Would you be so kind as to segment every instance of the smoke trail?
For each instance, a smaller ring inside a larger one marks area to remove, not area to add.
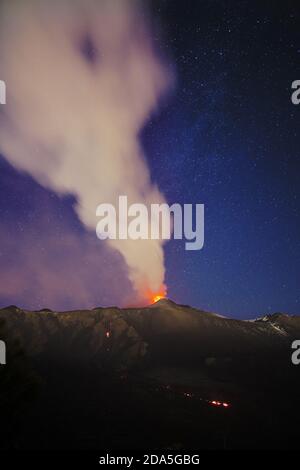
[[[40,184],[61,194],[72,193],[77,199],[76,210],[81,221],[88,229],[96,230],[95,210],[98,204],[105,202],[117,204],[118,196],[122,194],[128,195],[128,203],[137,202],[148,204],[165,200],[157,187],[151,184],[149,173],[138,138],[139,132],[157,105],[160,97],[170,85],[170,74],[155,55],[142,13],[136,0],[15,0],[4,0],[1,5],[0,36],[0,63],[1,79],[5,80],[7,87],[7,104],[1,107],[0,122],[0,150],[12,165],[31,174]],[[109,241],[124,257],[129,269],[129,277],[141,299],[147,290],[156,292],[164,282],[164,261],[161,241]]]

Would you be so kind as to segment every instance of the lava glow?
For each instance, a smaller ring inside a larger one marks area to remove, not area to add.
[[[219,406],[219,407],[223,406],[224,408],[228,408],[230,406],[229,403],[225,402],[223,402],[212,400],[214,401],[209,401],[208,403],[214,406]]]
[[[165,285],[162,285],[158,290],[154,292],[149,289],[145,291],[145,298],[148,299],[149,304],[154,304],[160,300],[166,298],[167,294],[167,289]]]
[[[158,294],[154,296],[153,295],[152,302],[153,303],[155,303],[164,298],[164,295]]]

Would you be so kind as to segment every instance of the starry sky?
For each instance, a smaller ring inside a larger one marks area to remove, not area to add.
[[[149,3],[157,48],[174,69],[177,84],[144,129],[141,136],[153,182],[157,183],[169,203],[205,203],[205,246],[200,252],[184,251],[184,241],[171,241],[165,246],[167,295],[175,301],[238,318],[249,318],[277,311],[298,314],[300,301],[299,282],[300,277],[299,160],[299,140],[300,106],[291,104],[291,83],[300,77],[300,8],[296,2],[226,1],[159,0]],[[29,176],[12,168],[2,155],[0,162],[0,305],[15,304],[29,308],[47,307],[61,309],[121,304],[123,299],[131,295],[131,287],[126,277],[126,269],[119,254],[112,250],[101,248],[94,234],[85,231],[73,210],[73,197],[61,197],[42,187]]]

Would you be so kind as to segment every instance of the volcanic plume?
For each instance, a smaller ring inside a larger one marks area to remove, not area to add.
[[[168,89],[172,81],[170,72],[156,55],[145,19],[145,12],[141,11],[139,2],[132,0],[74,0],[47,1],[43,0],[5,1],[1,3],[0,28],[0,61],[1,79],[5,80],[7,87],[7,102],[0,117],[0,151],[16,169],[28,172],[42,185],[60,194],[72,194],[76,199],[75,209],[81,221],[88,230],[95,231],[96,221],[95,212],[98,205],[103,202],[116,204],[119,195],[127,195],[129,204],[135,202],[146,204],[164,202],[164,198],[156,186],[151,183],[149,172],[139,140],[139,133],[153,110],[157,108],[160,98]],[[146,298],[146,292],[160,293],[164,285],[164,259],[161,240],[110,240],[110,244],[123,255],[128,267],[128,275],[137,293],[137,299]]]

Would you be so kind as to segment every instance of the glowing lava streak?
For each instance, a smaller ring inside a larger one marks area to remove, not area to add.
[[[164,298],[164,295],[161,295],[157,294],[159,295],[155,295],[152,300],[152,303],[155,303]]]
[[[145,296],[149,299],[149,303],[153,304],[157,302],[162,299],[166,298],[167,292],[166,286],[164,285],[162,285],[160,289],[158,291],[154,292],[149,291],[149,289]]]

